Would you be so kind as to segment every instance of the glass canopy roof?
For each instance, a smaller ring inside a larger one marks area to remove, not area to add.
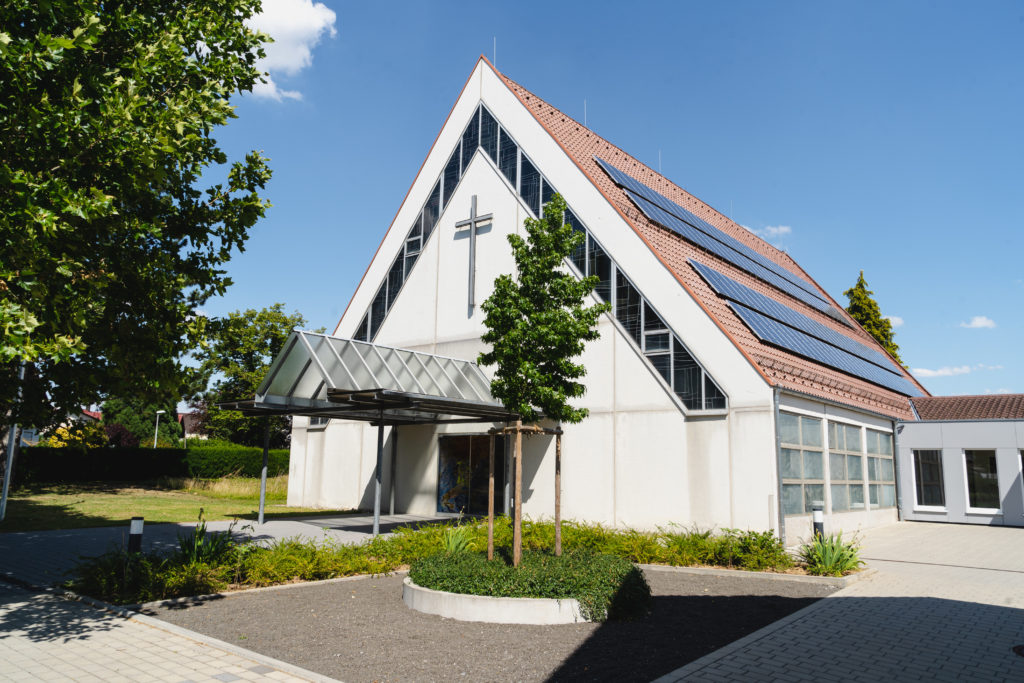
[[[292,332],[253,399],[219,404],[224,408],[239,410],[250,415],[305,415],[401,424],[432,423],[458,421],[504,421],[516,418],[490,395],[490,383],[477,364],[467,361],[298,330]]]

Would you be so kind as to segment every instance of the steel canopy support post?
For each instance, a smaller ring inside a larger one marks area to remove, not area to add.
[[[513,566],[517,567],[520,565],[522,550],[522,433],[523,429],[522,420],[517,420],[515,430],[515,472],[514,497],[513,544]]]
[[[495,435],[491,434],[489,438],[489,468],[488,501],[488,527],[487,560],[493,560],[494,552],[494,510],[495,488]]]
[[[262,462],[259,503],[258,518],[258,524],[262,526],[264,522],[266,494],[266,489],[268,470],[269,448],[270,427],[269,416],[264,419],[264,441]]]
[[[379,536],[380,514],[382,483],[382,469],[384,446],[384,422],[383,409],[379,414],[377,448],[377,455],[375,469],[375,488],[374,505],[373,528],[373,537]]]
[[[389,507],[389,515],[395,515],[396,479],[397,449],[398,439],[398,426],[397,424],[392,427],[392,444],[390,460],[389,493],[390,502]]]

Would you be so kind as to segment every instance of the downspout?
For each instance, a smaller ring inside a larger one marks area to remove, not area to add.
[[[777,489],[776,493],[778,502],[777,513],[779,537],[781,543],[785,548],[786,542],[785,526],[783,509],[782,486],[781,459],[781,440],[779,428],[779,421],[780,415],[779,411],[780,395],[780,391],[778,387],[773,387],[773,426],[775,446],[775,459],[777,479]]]
[[[895,485],[896,489],[896,498],[898,521],[904,521],[903,508],[903,499],[904,491],[901,480],[900,469],[899,430],[903,429],[901,428],[896,421],[892,421],[893,437],[893,457]]]

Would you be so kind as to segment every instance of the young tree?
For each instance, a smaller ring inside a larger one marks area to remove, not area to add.
[[[492,347],[477,359],[481,365],[496,366],[491,392],[507,409],[521,416],[523,422],[534,423],[543,418],[557,422],[578,423],[588,415],[588,409],[573,407],[568,400],[584,396],[586,386],[579,381],[587,374],[584,365],[572,361],[583,352],[585,343],[598,338],[597,322],[600,315],[610,309],[608,303],[584,305],[599,280],[595,275],[578,279],[565,269],[564,262],[585,237],[564,221],[565,201],[556,193],[545,206],[543,218],[525,220],[526,240],[514,233],[508,236],[516,264],[517,276],[501,275],[495,281],[493,294],[482,304],[487,331],[481,338]],[[521,552],[521,428],[516,435],[516,477],[513,556],[516,565]]]
[[[878,303],[872,297],[873,291],[869,290],[862,270],[855,285],[843,293],[849,300],[849,304],[846,310],[870,334],[877,340],[894,359],[902,365],[902,361],[898,353],[899,347],[894,341],[891,321],[886,318],[882,317]]]
[[[263,446],[264,418],[243,416],[240,412],[219,409],[215,403],[253,398],[273,360],[281,351],[292,329],[304,327],[306,321],[299,312],[286,314],[282,303],[276,303],[270,307],[259,310],[236,311],[221,319],[211,319],[208,323],[209,341],[196,356],[200,362],[200,375],[213,382],[210,388],[195,402],[204,431],[212,438],[224,439],[247,446]],[[270,422],[271,447],[279,448],[288,445],[291,423],[289,417],[271,417]]]
[[[127,3],[90,0],[8,0],[0,4],[0,346],[0,415],[13,408],[18,363],[30,363],[24,405],[62,415],[105,396],[170,389],[181,377],[176,360],[200,338],[202,321],[195,311],[210,295],[221,294],[230,282],[222,268],[269,205],[259,194],[271,175],[264,158],[254,151],[232,165],[213,137],[214,130],[234,117],[230,96],[251,89],[261,76],[255,65],[266,37],[246,27],[245,20],[261,9],[258,0],[139,0]],[[42,425],[48,415],[21,413],[22,421]]]

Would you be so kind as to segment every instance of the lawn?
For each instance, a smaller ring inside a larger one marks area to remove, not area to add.
[[[143,516],[147,523],[168,522],[195,522],[202,508],[206,520],[256,519],[258,507],[259,480],[233,477],[217,480],[169,479],[144,484],[134,483],[100,482],[30,486],[13,491],[9,500],[5,520],[0,523],[0,532],[49,530],[124,525],[132,516]],[[311,508],[286,507],[287,475],[268,479],[266,517],[270,519],[340,512]]]

